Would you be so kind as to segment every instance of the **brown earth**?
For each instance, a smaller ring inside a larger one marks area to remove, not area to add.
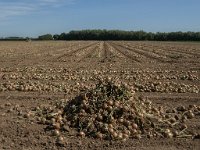
[[[109,41],[105,42],[93,41],[77,41],[67,42],[61,41],[56,41],[52,42],[0,42],[0,124],[0,149],[20,149],[24,150],[41,149],[126,149],[159,150],[191,149],[200,150],[200,140],[188,138],[175,138],[169,139],[161,138],[149,139],[145,137],[139,140],[129,138],[126,142],[98,140],[90,138],[81,138],[68,133],[65,136],[67,143],[63,146],[56,145],[55,138],[49,131],[45,131],[45,125],[38,124],[30,119],[25,118],[20,114],[24,114],[33,108],[40,105],[45,105],[56,100],[63,99],[70,99],[78,94],[79,84],[89,85],[95,82],[94,77],[99,76],[105,76],[117,77],[135,87],[137,95],[141,95],[150,99],[157,105],[161,105],[167,108],[170,108],[182,105],[186,106],[191,105],[200,105],[200,43],[166,42],[133,42],[123,41],[117,42]],[[200,133],[200,114],[185,123],[194,133]],[[159,81],[162,89],[155,87]]]

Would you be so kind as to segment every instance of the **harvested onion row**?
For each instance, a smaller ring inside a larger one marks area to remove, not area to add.
[[[187,109],[183,106],[170,110],[165,110],[162,106],[158,107],[154,106],[150,100],[134,96],[133,88],[116,80],[114,81],[110,78],[105,79],[99,79],[99,81],[94,88],[85,90],[72,100],[68,101],[63,100],[46,107],[34,109],[35,115],[40,123],[47,124],[49,128],[53,130],[53,135],[60,136],[62,132],[73,130],[75,130],[80,137],[91,137],[109,140],[122,140],[124,141],[129,138],[135,138],[139,139],[142,137],[146,137],[150,138],[155,137],[164,137],[168,138],[177,137],[190,137],[195,135],[189,132],[188,127],[184,124],[185,120],[195,117],[195,114],[200,114],[200,107],[195,105],[191,106]]]

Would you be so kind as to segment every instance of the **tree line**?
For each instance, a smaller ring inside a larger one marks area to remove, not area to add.
[[[71,31],[68,33],[54,34],[56,35],[48,34],[42,35],[37,38],[27,38],[19,37],[1,38],[0,40],[6,40],[10,41],[15,40],[25,40],[29,39],[36,40],[127,40],[131,41],[136,40],[163,41],[200,41],[200,32],[157,32],[157,33],[141,31],[132,31],[112,30],[80,30],[78,31]]]
[[[23,37],[7,37],[5,38],[0,38],[0,41],[25,41],[27,39]]]
[[[159,41],[200,41],[200,32],[167,32],[169,33],[163,32],[159,32],[155,33],[142,31],[131,31],[113,30],[82,30],[78,31],[71,31],[68,33],[63,33],[59,35],[57,34],[50,37],[49,35],[49,39],[60,40],[140,40]]]

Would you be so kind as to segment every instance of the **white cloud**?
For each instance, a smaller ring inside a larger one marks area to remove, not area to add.
[[[7,3],[8,4],[4,3],[0,3],[0,18],[5,18],[10,16],[23,15],[27,13],[35,10],[36,9],[34,5],[23,4]]]
[[[59,7],[71,4],[74,4],[75,0],[20,0],[13,2],[5,0],[2,0],[2,2],[0,2],[0,18],[1,20],[6,18],[14,16],[25,15],[35,12],[40,11],[47,7]]]

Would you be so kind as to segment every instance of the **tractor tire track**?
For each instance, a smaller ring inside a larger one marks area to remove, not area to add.
[[[116,57],[117,58],[121,59],[123,57],[126,57],[120,53],[118,51],[117,52],[113,46],[112,46],[107,42],[106,41],[105,46],[109,52],[111,57],[114,58]],[[119,56],[120,54],[121,56],[121,57]]]
[[[157,56],[153,56],[153,55],[141,49],[137,49],[133,47],[127,47],[123,45],[118,44],[118,46],[119,46],[128,50],[135,53],[150,59],[153,59],[159,62],[166,63],[170,60],[165,60],[167,59],[163,57],[161,58]]]
[[[88,50],[90,51],[88,52],[82,57],[80,57],[82,58],[77,61],[80,62],[84,61],[84,59],[90,58],[91,59],[92,58],[92,54],[97,50],[98,46],[96,45]]]
[[[103,59],[102,57],[101,62],[110,61],[111,61],[112,52],[110,51],[106,42],[104,42],[103,45]]]
[[[142,63],[141,62],[136,56],[134,56],[131,54],[126,53],[126,51],[128,51],[130,50],[125,49],[127,50],[125,51],[124,51],[120,49],[124,47],[121,47],[118,45],[114,43],[110,43],[111,46],[118,52],[129,59],[130,60],[138,63]]]
[[[64,57],[69,57],[78,52],[88,48],[97,44],[96,42],[91,44],[90,44],[86,46],[76,49],[68,53],[63,54],[53,59],[56,60],[54,59],[58,60],[62,59]]]
[[[199,58],[200,56],[200,54],[195,52],[187,52],[187,50],[183,48],[178,47],[180,46],[175,47],[167,46],[168,45],[163,46],[157,45],[153,45],[153,47],[160,49],[161,49],[166,52],[171,51],[172,52],[176,52],[180,54],[184,54],[194,57],[198,56]],[[178,50],[179,49],[181,50]]]

